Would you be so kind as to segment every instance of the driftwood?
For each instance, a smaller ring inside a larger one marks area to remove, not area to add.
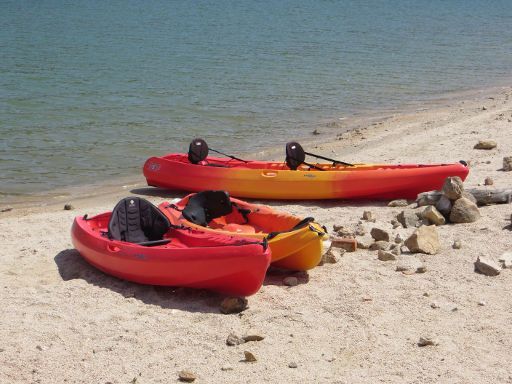
[[[511,203],[512,199],[512,188],[504,189],[482,189],[475,188],[464,191],[470,193],[474,196],[476,200],[478,205],[483,205],[500,204]],[[435,205],[440,198],[444,194],[440,191],[430,191],[419,194],[416,201],[418,206],[431,205]]]

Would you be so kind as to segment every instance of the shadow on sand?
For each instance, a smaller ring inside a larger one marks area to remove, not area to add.
[[[187,288],[154,286],[134,283],[116,278],[106,274],[95,268],[86,262],[75,249],[67,249],[58,253],[54,259],[60,275],[64,281],[68,281],[76,279],[81,279],[92,285],[103,288],[106,288],[127,298],[134,298],[148,304],[157,305],[166,309],[177,309],[190,312],[213,313],[219,313],[219,307],[220,303],[225,296],[210,291]]]

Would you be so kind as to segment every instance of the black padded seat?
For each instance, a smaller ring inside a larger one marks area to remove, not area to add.
[[[198,225],[206,226],[214,219],[231,213],[233,208],[229,195],[226,191],[204,191],[197,193],[189,199],[185,208],[183,209],[182,214],[187,220]]]

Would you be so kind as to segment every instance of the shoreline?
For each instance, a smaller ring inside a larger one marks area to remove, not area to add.
[[[379,128],[388,122],[396,120],[415,120],[420,123],[425,119],[425,115],[432,114],[443,114],[452,113],[451,108],[475,108],[477,104],[487,103],[494,98],[512,87],[508,86],[492,86],[492,87],[450,92],[432,99],[429,103],[419,106],[418,102],[411,102],[399,108],[392,109],[359,111],[353,115],[345,117],[323,119],[310,129],[309,136],[306,132],[299,138],[302,145],[317,150],[324,151],[318,153],[329,156],[338,151],[347,156],[351,154],[349,147],[354,145],[351,141],[345,145],[339,141],[347,139],[354,141],[353,133],[364,131],[383,134]],[[0,210],[10,208],[17,209],[23,209],[63,204],[76,200],[85,200],[101,196],[117,195],[135,188],[147,188],[146,182],[140,169],[139,173],[111,179],[101,180],[94,184],[72,185],[38,193],[32,193],[6,194],[2,196],[3,200],[0,204]],[[284,159],[284,149],[275,145],[256,152],[235,153],[234,155],[258,160],[277,160]],[[373,162],[364,158],[361,162]],[[312,131],[318,131],[319,135],[314,135]],[[140,165],[141,170],[145,158]],[[296,140],[295,136],[288,139]],[[445,162],[443,159],[436,162]]]

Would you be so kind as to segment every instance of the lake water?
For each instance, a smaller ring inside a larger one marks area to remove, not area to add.
[[[192,137],[203,137],[214,147],[235,153],[252,152],[306,136],[321,122],[366,111],[375,111],[399,107],[411,102],[422,103],[449,92],[495,85],[510,78],[512,67],[512,7],[509,1],[442,0],[338,1],[329,0],[205,1],[111,1],[1,0],[0,8],[0,195],[25,195],[70,185],[79,185],[138,173],[146,157],[177,151],[185,152]]]

